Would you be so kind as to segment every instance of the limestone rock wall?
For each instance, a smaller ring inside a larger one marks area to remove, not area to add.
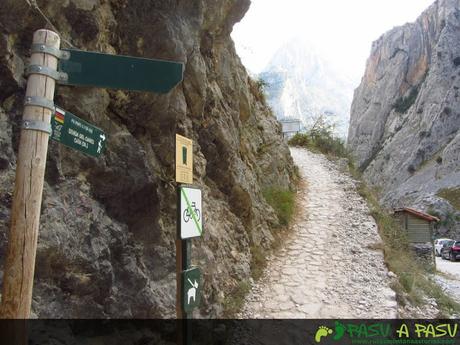
[[[249,0],[63,0],[3,0],[0,5],[0,262],[3,267],[5,253],[23,98],[25,90],[24,68],[27,64],[33,31],[51,27],[40,10],[64,37],[63,47],[71,45],[86,50],[181,61],[185,63],[184,81],[166,95],[90,88],[58,86],[55,98],[57,104],[105,130],[108,135],[108,149],[101,158],[93,159],[51,141],[49,149],[37,256],[33,303],[33,313],[39,317],[112,317],[129,318],[175,317],[175,226],[176,197],[174,179],[175,133],[184,135],[194,140],[194,181],[203,190],[205,231],[202,239],[194,240],[193,263],[202,267],[205,283],[203,305],[197,313],[207,317],[221,316],[223,301],[240,283],[250,277],[251,246],[266,248],[273,242],[272,230],[278,223],[275,213],[262,197],[263,188],[273,185],[291,188],[294,176],[293,164],[287,147],[282,140],[280,127],[268,110],[237,56],[229,35],[235,22],[240,20],[250,5]]]
[[[388,206],[414,206],[427,210],[434,207],[444,212],[454,212],[451,205],[436,195],[438,191],[447,188],[458,188],[460,182],[460,2],[456,0],[437,0],[414,22],[391,30],[374,42],[360,86],[355,91],[351,112],[348,142],[367,181],[380,188],[383,202]]]

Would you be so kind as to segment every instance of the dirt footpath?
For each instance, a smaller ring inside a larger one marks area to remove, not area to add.
[[[452,297],[454,300],[459,301],[460,299],[460,262],[453,262],[441,259],[440,257],[436,257],[436,265],[437,271],[445,273],[444,275],[438,274],[434,276],[435,281],[440,285],[444,292]]]
[[[282,248],[269,258],[268,265],[261,279],[255,284],[247,297],[242,311],[238,317],[245,318],[395,318],[397,314],[397,305],[394,292],[389,286],[391,280],[383,260],[383,253],[375,249],[381,241],[377,231],[377,227],[363,198],[357,194],[354,180],[340,171],[335,163],[330,162],[322,155],[312,153],[304,149],[292,148],[291,153],[307,186],[305,192],[300,192],[297,199],[300,204],[300,211],[295,220],[292,232]]]

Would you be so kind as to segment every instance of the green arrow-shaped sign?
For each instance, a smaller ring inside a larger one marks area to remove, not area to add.
[[[52,130],[52,134],[50,138],[67,146],[78,150],[86,154],[97,157],[104,151],[107,138],[105,133],[99,128],[94,126],[71,113],[60,108],[56,107],[55,113],[53,115],[51,120]]]
[[[181,81],[183,77],[184,64],[180,62],[175,62],[162,60],[141,58],[128,56],[116,55],[70,49],[62,49],[70,53],[70,58],[66,60],[64,59],[59,60],[58,71],[67,73],[67,81],[59,81],[62,84],[99,87],[104,88],[123,89],[137,91],[148,91],[160,93],[166,93]]]

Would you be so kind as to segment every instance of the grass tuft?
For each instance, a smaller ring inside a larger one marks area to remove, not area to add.
[[[252,260],[251,261],[251,273],[253,280],[257,280],[261,277],[266,266],[266,254],[264,250],[260,247],[252,245],[250,248]]]
[[[238,285],[225,299],[223,305],[224,312],[224,316],[232,318],[240,311],[244,304],[246,295],[248,294],[251,288],[250,284],[245,281],[241,281]]]
[[[274,209],[277,216],[281,225],[288,225],[294,213],[295,201],[295,192],[277,187],[270,187],[263,190],[263,195],[268,204]]]
[[[437,194],[438,196],[443,198],[447,200],[456,210],[460,211],[460,188],[448,188],[440,190]]]

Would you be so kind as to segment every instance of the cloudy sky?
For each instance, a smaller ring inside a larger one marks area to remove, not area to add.
[[[248,12],[241,22],[235,25],[232,35],[236,45],[237,51],[246,67],[253,73],[258,73],[262,71],[277,48],[285,42],[295,37],[301,36],[312,44],[321,54],[354,80],[359,80],[364,71],[365,62],[370,53],[371,43],[384,33],[392,28],[415,20],[435,0],[251,0],[252,4]]]

